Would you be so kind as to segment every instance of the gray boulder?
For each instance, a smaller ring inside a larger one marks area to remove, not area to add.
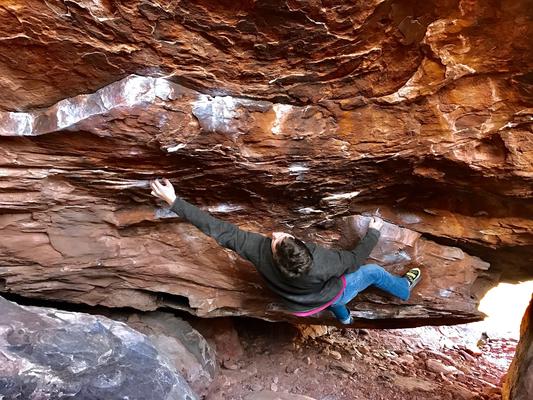
[[[109,317],[126,323],[134,329],[146,335],[151,341],[161,354],[165,354],[175,367],[187,381],[192,389],[200,396],[206,395],[209,387],[215,377],[217,366],[215,353],[204,337],[187,322],[171,313],[157,311],[155,312],[129,314],[125,313],[111,313]]]
[[[0,398],[7,400],[15,399],[36,400],[76,399],[81,400],[195,400],[198,398],[166,356],[159,353],[147,337],[124,324],[104,317],[47,308],[21,306],[0,297]]]

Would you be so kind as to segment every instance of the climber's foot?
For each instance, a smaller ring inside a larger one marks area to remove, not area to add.
[[[409,289],[412,290],[420,280],[421,278],[421,272],[419,268],[413,268],[409,270],[409,271],[405,273],[404,278],[408,280],[409,285]]]

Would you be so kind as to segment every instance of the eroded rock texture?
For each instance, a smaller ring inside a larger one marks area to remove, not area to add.
[[[24,307],[0,298],[0,394],[4,399],[53,400],[62,398],[81,399],[114,399],[194,400],[198,398],[185,381],[163,354],[159,353],[147,337],[121,323],[99,316],[62,311],[50,308]]]
[[[209,386],[215,377],[217,368],[215,352],[203,336],[186,321],[168,312],[155,312],[127,314],[120,311],[111,313],[111,318],[125,322],[131,327],[147,336],[161,354],[165,354],[170,360],[175,368],[187,381],[195,393],[202,398],[206,396]]]
[[[525,400],[530,399],[533,395],[533,295],[532,300],[526,310],[521,324],[520,333],[520,341],[517,347],[515,356],[511,365],[504,384],[503,391],[503,400]]]
[[[411,264],[422,265],[428,275],[409,304],[400,303],[372,292],[357,302],[361,325],[390,326],[461,322],[481,318],[475,304],[486,288],[498,278],[509,280],[532,277],[533,241],[533,147],[531,137],[531,18],[529,1],[398,1],[342,2],[276,1],[42,2],[28,1],[0,5],[0,91],[0,161],[3,178],[0,184],[0,277],[4,290],[27,296],[113,306],[127,305],[144,310],[165,306],[185,309],[203,316],[245,314],[274,319],[286,318],[252,268],[155,204],[149,195],[148,180],[159,175],[172,179],[182,196],[251,231],[289,230],[307,240],[337,246],[353,244],[358,231],[352,219],[378,210],[390,223],[390,232],[372,257],[401,273]]]

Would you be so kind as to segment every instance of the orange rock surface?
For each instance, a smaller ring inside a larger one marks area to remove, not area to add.
[[[530,4],[526,1],[385,1],[320,3],[305,1],[109,1],[44,2],[28,0],[0,4],[0,235],[0,290],[33,297],[146,309],[170,306],[205,316],[243,314],[269,319],[290,319],[271,296],[252,267],[181,221],[150,197],[147,181],[160,175],[170,178],[185,198],[246,229],[268,234],[272,229],[292,231],[302,238],[333,246],[352,246],[358,234],[351,222],[377,210],[389,222],[390,234],[371,257],[399,273],[412,264],[424,267],[427,276],[410,303],[400,303],[371,291],[351,307],[359,312],[358,325],[383,327],[464,322],[482,318],[476,308],[479,297],[497,280],[513,281],[533,276],[533,168],[531,75],[532,55]],[[326,313],[317,318],[332,322]]]
[[[532,299],[524,314],[520,329],[520,340],[516,350],[516,353],[504,383],[502,392],[504,400],[525,400],[530,399],[533,395],[533,326],[532,322],[533,310],[533,295]]]

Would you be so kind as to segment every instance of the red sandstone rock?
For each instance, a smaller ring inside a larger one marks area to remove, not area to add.
[[[520,330],[520,340],[516,350],[515,356],[510,367],[503,386],[502,394],[504,400],[525,400],[533,398],[533,322],[533,295],[529,306],[525,311]]]
[[[371,291],[356,304],[361,326],[405,326],[433,323],[463,322],[478,319],[477,300],[501,273],[506,280],[531,277],[530,260],[533,254],[533,147],[531,143],[531,26],[528,1],[519,0],[504,4],[469,1],[340,2],[323,7],[308,1],[220,2],[69,2],[65,4],[27,0],[0,6],[0,110],[0,288],[27,296],[147,310],[169,305],[204,316],[243,314],[271,319],[290,318],[282,313],[252,268],[158,206],[150,198],[147,181],[159,175],[170,178],[184,197],[247,229],[267,233],[274,229],[290,230],[305,239],[336,246],[355,242],[355,236],[340,218],[379,211],[394,229],[372,256],[396,272],[404,272],[407,259],[424,268],[426,278],[409,303],[398,303]]]

